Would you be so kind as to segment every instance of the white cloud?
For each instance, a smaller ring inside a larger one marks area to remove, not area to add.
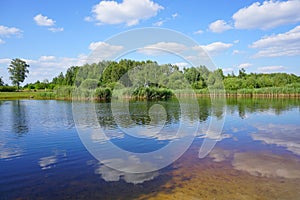
[[[109,51],[110,50],[121,50],[124,48],[121,46],[117,46],[111,45],[107,43],[100,41],[98,42],[94,42],[90,43],[89,48],[89,49],[93,51],[99,49],[103,48],[104,49]]]
[[[248,63],[243,63],[239,65],[236,67],[241,69],[242,68],[247,68],[253,65],[254,64]]]
[[[0,35],[3,36],[19,35],[23,32],[19,29],[14,27],[8,27],[0,25]]]
[[[60,27],[61,28],[57,28],[51,27],[53,28],[49,28],[47,29],[53,32],[60,32],[64,31],[64,28]]]
[[[90,56],[84,55],[80,55],[77,57],[57,57],[50,55],[44,55],[37,59],[32,59],[20,58],[27,62],[30,66],[28,77],[25,81],[24,84],[37,81],[38,80],[42,80],[46,79],[50,80],[61,72],[65,72],[70,66],[74,66],[83,65],[87,63],[100,62],[98,61],[108,59],[124,48],[121,46],[116,46],[112,45],[102,42],[92,42],[88,48],[93,51]],[[7,67],[11,60],[12,59],[6,58],[1,58],[0,61],[1,66],[0,71],[4,68],[3,66]],[[9,76],[6,69],[3,73],[5,73],[4,78]],[[9,82],[8,77],[4,82]]]
[[[90,43],[89,48],[92,52],[93,51],[91,56],[87,57],[89,63],[92,62],[98,62],[104,60],[110,59],[124,48],[123,46],[112,45],[105,42],[100,41],[98,42],[94,42]]]
[[[111,60],[115,58],[116,54],[124,49],[124,47],[122,46],[116,45],[112,45],[108,43],[100,41],[98,42],[94,42],[90,43],[89,48],[92,52],[90,56],[83,55],[79,56],[81,57],[81,62],[80,60],[79,64],[89,63],[93,63],[98,62],[104,60]]]
[[[89,16],[88,16],[84,18],[84,21],[91,22],[93,21],[93,18]]]
[[[233,26],[231,26],[224,21],[225,20],[218,20],[214,22],[209,25],[209,29],[211,32],[220,33],[233,28],[231,27]]]
[[[258,71],[267,73],[270,72],[281,71],[287,69],[283,66],[263,66],[265,67],[260,67],[259,66]]]
[[[42,56],[38,59],[41,61],[52,61],[56,59],[55,56]]]
[[[154,25],[152,26],[161,26],[167,21],[163,20],[161,20],[152,24]]]
[[[42,26],[53,26],[55,25],[55,21],[54,20],[47,17],[48,16],[44,16],[41,14],[39,14],[34,17],[34,21],[35,21],[37,25]]]
[[[174,13],[173,15],[172,13],[172,17],[174,20],[177,16],[178,18],[178,13]]]
[[[30,65],[28,77],[25,81],[24,84],[37,81],[38,80],[42,80],[46,79],[50,80],[61,72],[65,73],[67,69],[71,66],[76,66],[81,61],[81,57],[74,58],[62,57],[56,58],[53,56],[42,56],[38,59],[30,59],[20,58],[25,61]],[[7,58],[2,58],[4,59],[0,59],[0,64],[6,65],[6,66],[10,63],[11,59]],[[8,73],[6,73],[5,77],[8,77]],[[82,60],[83,64],[84,60]],[[9,81],[8,79],[7,82]]]
[[[194,50],[200,50],[200,51],[204,50],[210,54],[213,55],[215,55],[223,51],[225,51],[234,45],[230,43],[216,42],[215,42],[207,45],[202,45],[193,47]]]
[[[179,15],[176,13],[174,14],[172,14],[171,17],[168,17],[164,19],[160,18],[159,21],[156,22],[151,25],[156,26],[161,26],[165,23],[173,19],[173,20]]]
[[[171,65],[175,65],[179,67],[180,68],[186,67],[190,65],[189,64],[185,62],[176,62],[178,63],[174,63]]]
[[[183,44],[172,42],[158,42],[158,43],[146,46],[138,51],[140,53],[142,53],[148,55],[152,55],[163,54],[167,52],[171,52],[179,54],[188,49],[187,48],[184,44]]]
[[[222,69],[224,73],[228,73],[234,71],[234,69],[232,68],[224,68]]]
[[[6,42],[0,38],[0,44],[4,44]]]
[[[200,29],[196,31],[195,30],[194,34],[202,34],[204,31]]]
[[[235,55],[244,53],[242,51],[238,50],[233,50],[232,54]]]
[[[256,2],[249,6],[241,9],[232,16],[234,22],[235,28],[240,29],[253,29],[257,28],[262,29],[268,29],[276,27],[281,25],[288,24],[296,23],[300,21],[300,14],[299,10],[300,6],[300,0],[279,1],[275,1],[271,0],[272,1],[265,1],[262,3]]]
[[[10,63],[11,59],[7,58],[1,58],[0,60],[0,64],[6,64]]]
[[[259,40],[254,42],[250,47],[260,49],[258,53],[254,56],[257,57],[268,57],[287,56],[291,56],[300,55],[300,25],[298,26],[297,26],[293,29],[287,32],[269,36],[263,38]]]
[[[138,0],[140,1],[132,0],[124,0],[120,3],[113,1],[102,1],[98,4],[93,7],[92,11],[96,20],[103,24],[117,24],[126,23],[127,26],[130,26],[138,24],[140,20],[150,18],[157,15],[158,11],[164,9],[162,6],[150,0]]]

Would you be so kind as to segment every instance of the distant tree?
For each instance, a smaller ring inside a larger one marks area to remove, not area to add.
[[[64,85],[65,81],[65,78],[62,72],[59,74],[59,76],[53,78],[52,83],[58,85]]]
[[[238,77],[241,78],[245,78],[247,74],[246,73],[244,68],[242,68],[239,70],[239,74]]]
[[[4,84],[4,82],[1,76],[0,79],[0,86],[3,86]]]
[[[83,81],[80,86],[83,88],[88,89],[96,89],[98,85],[98,83],[99,81],[95,79],[87,79]]]
[[[11,60],[11,63],[8,68],[9,73],[11,74],[10,79],[12,80],[12,84],[17,86],[18,90],[19,89],[20,83],[24,82],[25,78],[26,78],[28,73],[29,73],[29,69],[28,71],[29,66],[26,62],[18,58]]]

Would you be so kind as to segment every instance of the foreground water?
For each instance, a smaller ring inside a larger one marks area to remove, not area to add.
[[[127,131],[132,131],[155,128],[155,123],[152,125],[148,112],[154,105],[161,104],[166,111],[164,128],[161,134],[138,139],[121,131],[118,126],[120,122],[112,117],[110,103],[97,103],[95,107],[98,122],[105,131],[110,141],[126,150],[141,153],[159,149],[178,139],[172,133],[177,131],[184,114],[186,119],[201,123],[191,146],[177,161],[158,171],[132,174],[112,169],[102,164],[90,154],[80,139],[75,126],[72,107],[72,102],[65,101],[45,100],[41,101],[31,100],[0,101],[0,199],[123,199],[299,199],[300,193],[300,101],[296,99],[232,99],[211,102],[209,98],[198,98],[199,108],[197,120],[193,109],[188,113],[182,114],[178,102],[172,100],[165,102],[130,102],[131,117],[134,124],[127,125]],[[204,158],[199,158],[199,150],[204,140],[208,137],[207,128],[213,120],[225,120],[221,135],[210,135],[209,140],[218,142],[210,153]],[[76,112],[77,117],[85,118],[88,126],[89,119],[86,112]],[[103,144],[109,141],[96,136],[94,140]],[[82,105],[90,104],[83,101]]]

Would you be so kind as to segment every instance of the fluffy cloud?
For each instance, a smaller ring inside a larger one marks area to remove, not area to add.
[[[178,63],[174,63],[171,65],[175,65],[179,67],[180,68],[186,67],[190,65],[189,64],[185,62],[176,62]]]
[[[267,29],[276,27],[282,25],[287,24],[296,23],[300,21],[300,14],[299,10],[300,6],[300,1],[296,0],[291,0],[289,1],[264,1],[262,4],[258,2],[254,3],[248,7],[242,8],[232,16],[234,23],[235,28],[240,29],[253,29],[257,28],[262,29]]]
[[[92,11],[94,15],[95,20],[99,21],[101,25],[102,24],[117,24],[126,23],[127,26],[130,26],[138,24],[140,20],[150,18],[157,15],[158,11],[164,9],[162,6],[150,0],[138,0],[140,1],[132,0],[123,0],[123,2],[119,3],[115,1],[102,1],[98,4],[93,7]]]
[[[204,31],[200,29],[196,31],[195,30],[194,34],[202,34]]]
[[[287,32],[269,36],[256,41],[249,47],[253,48],[260,49],[258,53],[254,56],[257,57],[266,57],[287,56],[291,56],[300,55],[300,26],[296,26],[295,28]]]
[[[243,63],[239,65],[238,64],[237,68],[247,68],[253,65],[250,63]]]
[[[217,42],[212,43],[207,45],[202,45],[193,47],[194,50],[201,50],[199,51],[205,50],[207,52],[212,55],[215,55],[219,53],[228,49],[234,45],[230,43]]]
[[[89,48],[90,50],[94,51],[98,49],[102,49],[108,51],[118,51],[123,49],[123,47],[121,46],[117,46],[111,45],[107,43],[100,41],[98,42],[94,42],[90,43]]]
[[[77,57],[57,57],[50,55],[44,55],[37,59],[32,59],[20,58],[27,62],[30,66],[30,71],[26,80],[24,84],[30,82],[34,82],[38,80],[51,79],[56,76],[61,72],[65,72],[70,66],[74,66],[83,65],[87,63],[100,62],[98,61],[108,59],[114,56],[118,52],[124,48],[121,46],[116,46],[103,42],[93,42],[89,45],[89,49],[93,51],[90,56],[84,55],[80,55]],[[8,74],[7,70],[2,70],[7,68],[11,60],[12,59],[6,58],[0,58],[0,73],[4,76],[5,82],[9,82],[8,78]]]
[[[4,44],[6,42],[0,38],[0,44]]]
[[[42,56],[38,59],[41,61],[52,61],[56,59],[55,56]]]
[[[51,27],[53,28],[48,28],[48,30],[50,30],[52,32],[60,32],[64,31],[64,28],[60,27],[61,28],[57,28]]]
[[[241,54],[245,52],[238,50],[233,50],[232,54],[235,55]]]
[[[166,53],[162,51],[164,51],[173,52],[179,54],[188,49],[187,48],[184,44],[182,44],[174,42],[158,42],[158,43],[146,46],[138,51],[140,53],[142,53],[148,55],[154,55]]]
[[[259,66],[258,71],[267,73],[277,71],[281,71],[287,69],[283,66],[263,66],[265,67],[260,67]]]
[[[224,73],[230,73],[234,71],[234,69],[232,68],[224,68],[222,69]]]
[[[19,29],[14,27],[8,27],[0,25],[0,36],[8,36],[15,35],[19,35],[23,32]]]
[[[12,59],[6,58],[1,58],[0,60],[0,64],[9,64],[11,60]]]
[[[170,16],[172,17],[168,17],[164,19],[160,19],[160,20],[154,23],[153,22],[153,26],[161,26],[165,23],[171,20],[174,20],[176,17],[177,19],[178,13],[175,13]]]
[[[233,28],[231,27],[233,26],[228,25],[224,20],[218,20],[214,22],[209,25],[209,29],[211,32],[220,33]]]
[[[52,80],[50,79],[56,76],[61,72],[65,72],[70,66],[75,66],[82,62],[82,63],[86,60],[81,60],[80,56],[76,58],[61,57],[57,58],[53,56],[41,56],[40,58],[36,59],[28,59],[20,58],[28,63],[30,66],[28,77],[25,81],[24,84],[31,82],[34,82],[38,80],[43,81],[41,80],[47,79]],[[4,78],[5,78],[5,83],[11,82],[8,78],[9,74],[8,74],[7,70],[5,70],[1,71],[2,69],[6,69],[9,64],[11,60],[11,59],[7,58],[4,58],[0,59],[0,71]]]
[[[98,62],[102,60],[112,59],[114,55],[115,55],[122,50],[123,50],[124,46],[112,45],[105,42],[100,41],[98,42],[93,42],[89,45],[89,49],[94,52],[86,59],[89,59],[88,62]]]
[[[41,14],[39,14],[34,17],[34,21],[35,21],[37,25],[42,26],[53,26],[55,25],[55,21],[54,20],[47,17],[48,16],[44,16]]]
[[[163,20],[159,20],[161,21],[158,21],[154,23],[153,22],[153,26],[161,26],[167,21]]]

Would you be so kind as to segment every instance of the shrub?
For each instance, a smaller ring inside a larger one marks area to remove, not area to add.
[[[0,86],[0,92],[15,92],[17,89],[15,86]]]

